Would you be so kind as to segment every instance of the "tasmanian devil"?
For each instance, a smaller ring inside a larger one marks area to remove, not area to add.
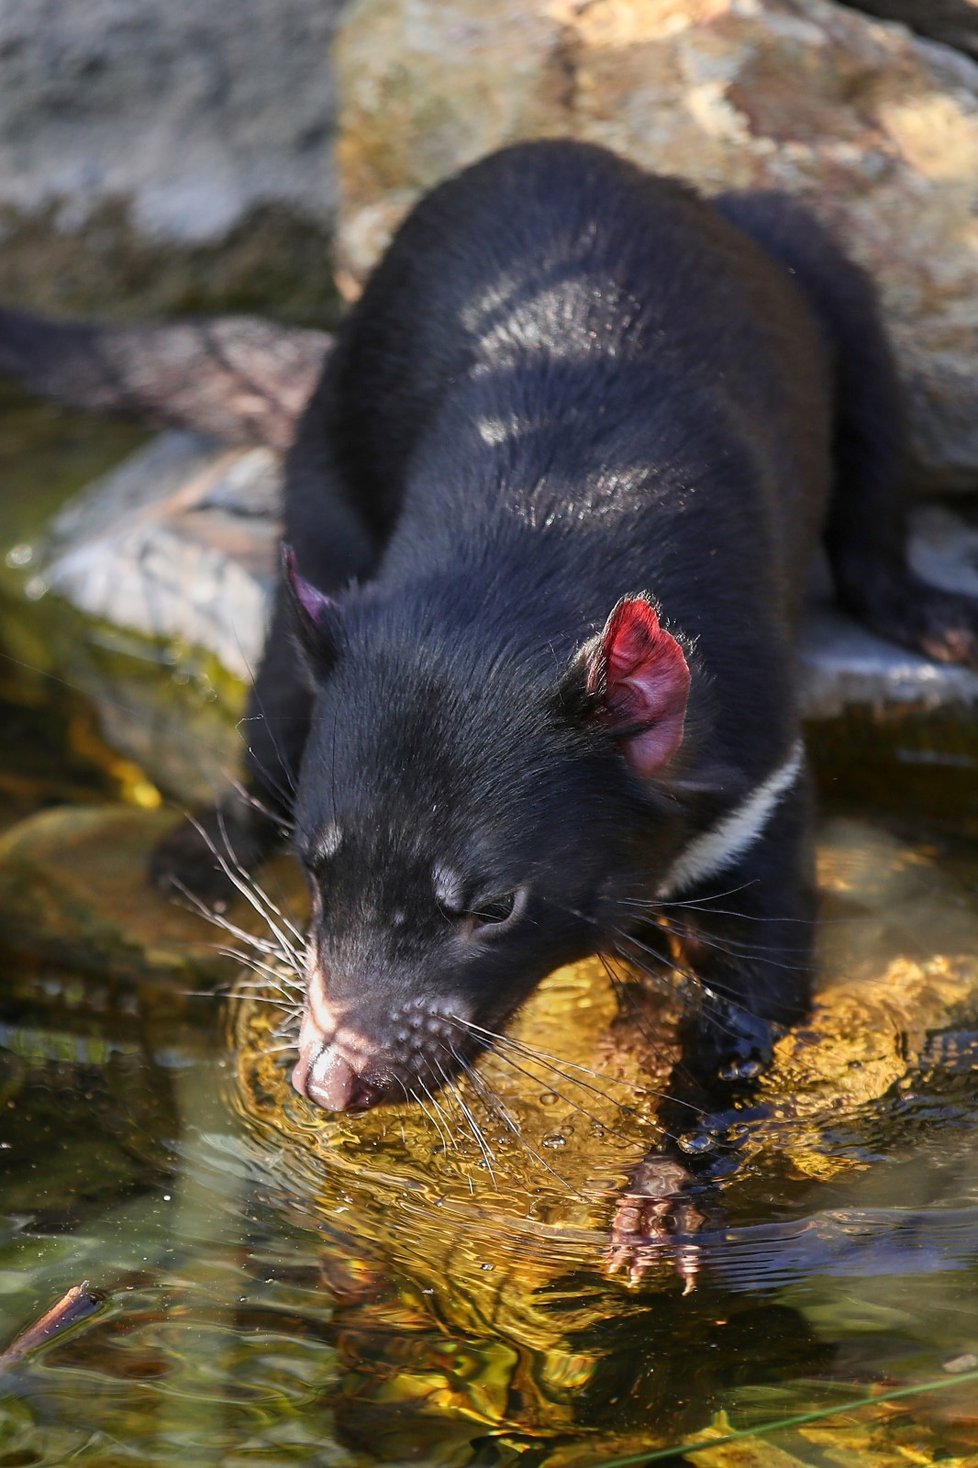
[[[684,1065],[705,1083],[765,1051],[772,1027],[789,1024],[807,1009],[813,908],[810,795],[796,708],[794,638],[813,550],[823,530],[841,601],[876,630],[942,658],[976,662],[978,603],[921,585],[904,557],[902,405],[869,284],[804,211],[780,195],[727,195],[708,203],[678,181],[652,176],[597,147],[550,140],[504,149],[436,188],[411,212],[347,318],[299,425],[287,459],[284,576],[251,706],[251,795],[174,832],[156,854],[156,878],[214,891],[213,840],[251,867],[287,825],[313,894],[296,1088],[318,1106],[348,1111],[438,1088],[497,1033],[550,969],[598,950],[634,951],[658,913],[668,913],[674,962],[698,975],[704,1002],[688,1024]]]

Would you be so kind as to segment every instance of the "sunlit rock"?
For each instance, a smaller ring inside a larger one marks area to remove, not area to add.
[[[165,641],[179,640],[212,651],[224,668],[243,679],[250,679],[260,656],[268,601],[276,570],[281,471],[278,456],[266,448],[228,449],[194,434],[173,431],[159,436],[62,511],[52,523],[42,583],[95,618]]]
[[[565,135],[609,145],[647,166],[685,176],[708,191],[755,186],[784,188],[804,199],[877,280],[907,383],[916,449],[927,480],[947,486],[973,487],[978,478],[978,326],[972,305],[978,292],[978,67],[966,57],[824,0],[808,0],[802,8],[785,0],[602,0],[582,6],[574,0],[510,0],[487,7],[482,0],[357,0],[346,13],[336,53],[342,100],[337,155],[340,179],[340,264],[348,289],[355,290],[414,198],[451,172],[501,144],[532,136]]]

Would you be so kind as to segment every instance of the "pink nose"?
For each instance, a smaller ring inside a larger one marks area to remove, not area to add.
[[[361,1077],[351,1062],[334,1043],[319,1047],[314,1044],[303,1048],[292,1074],[293,1085],[298,1092],[312,1102],[326,1110],[337,1112],[368,1109],[380,1099],[379,1092]]]

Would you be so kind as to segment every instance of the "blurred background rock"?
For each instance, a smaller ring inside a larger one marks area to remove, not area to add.
[[[332,299],[326,262],[336,196],[332,151],[335,105],[330,55],[341,0],[70,0],[0,0],[0,297],[51,310],[106,314],[132,308],[151,313],[263,308],[311,321],[321,317]]]

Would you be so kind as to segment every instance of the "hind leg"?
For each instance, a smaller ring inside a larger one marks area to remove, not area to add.
[[[849,289],[856,320],[863,333],[858,359],[843,363],[835,444],[836,482],[826,533],[826,544],[839,600],[854,616],[883,637],[922,652],[937,661],[963,663],[978,667],[978,598],[938,588],[922,580],[910,568],[907,558],[908,457],[901,426],[906,414],[890,349],[875,313],[875,300],[868,282],[857,274]]]
[[[892,523],[888,526],[878,519],[880,501],[867,500],[845,507],[839,506],[833,514],[827,539],[833,575],[839,600],[852,615],[885,638],[921,652],[938,662],[961,663],[978,669],[978,597],[937,587],[921,579],[907,564],[904,516],[891,511]]]
[[[842,346],[835,446],[836,482],[826,532],[826,544],[839,600],[848,611],[879,635],[940,661],[978,666],[978,598],[934,587],[915,574],[907,562],[908,454],[903,428],[906,411],[891,351],[878,317],[875,293],[863,274],[846,261],[843,301],[850,313]]]
[[[906,407],[890,345],[882,325],[876,291],[866,272],[856,266],[804,206],[783,194],[764,192],[720,195],[716,207],[787,267],[815,313],[835,359],[836,395],[834,444],[835,484],[826,531],[826,542],[839,600],[857,619],[884,637],[943,661],[978,665],[978,598],[942,590],[922,581],[908,566],[906,553],[909,457],[905,428]]]

